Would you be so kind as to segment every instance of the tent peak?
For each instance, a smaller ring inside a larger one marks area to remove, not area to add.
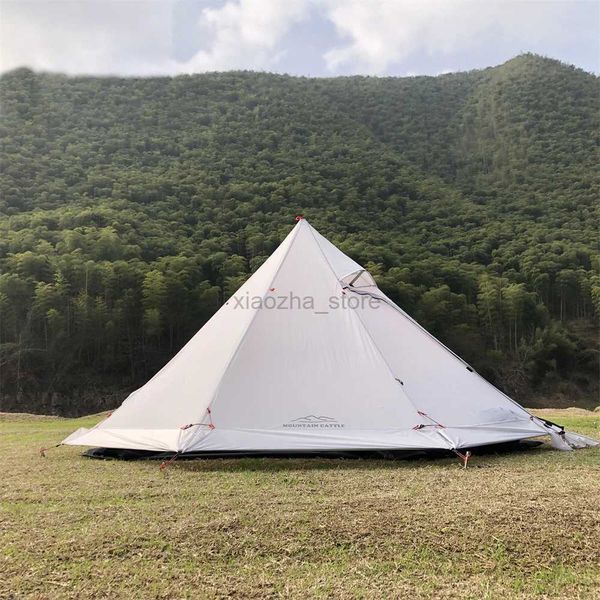
[[[304,224],[310,226],[309,222],[305,216],[301,214],[299,214],[295,216],[296,226],[300,226]]]

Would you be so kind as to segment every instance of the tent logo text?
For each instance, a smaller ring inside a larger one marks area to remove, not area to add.
[[[322,416],[312,415],[305,416],[294,419],[287,423],[283,424],[283,427],[288,428],[343,428],[344,424],[338,422],[335,418],[321,415]]]

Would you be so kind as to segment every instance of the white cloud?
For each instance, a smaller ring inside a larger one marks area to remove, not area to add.
[[[279,46],[293,24],[306,17],[309,6],[309,0],[230,0],[218,8],[206,8],[202,11],[201,24],[212,39],[212,43],[208,49],[200,51],[182,66],[183,70],[194,72],[198,71],[240,69],[261,69],[275,66],[282,57],[282,52]]]
[[[325,0],[328,16],[346,42],[327,51],[324,58],[330,71],[337,72],[341,68],[350,66],[354,71],[373,74],[383,74],[391,65],[401,62],[417,52],[432,54],[448,55],[457,50],[468,50],[486,44],[486,38],[492,34],[500,32],[504,40],[521,39],[524,49],[533,42],[554,37],[561,34],[563,17],[570,8],[569,2],[512,2],[504,0]]]
[[[312,0],[230,0],[202,10],[199,24],[203,35],[197,44],[205,46],[185,62],[173,60],[174,12],[175,0],[145,0],[137,1],[115,0],[3,0],[0,4],[0,72],[24,65],[41,70],[96,74],[119,73],[140,75],[237,69],[253,69],[274,68],[285,53],[281,43],[292,26],[306,16]]]
[[[171,52],[172,0],[138,2],[99,0],[65,0],[51,1],[3,0],[0,5],[0,71],[26,65],[39,70],[58,71],[74,74],[154,74],[170,72],[174,66],[169,57]]]
[[[585,15],[598,14],[598,3],[573,0],[197,0],[207,3],[202,10],[191,0],[0,0],[0,72],[26,64],[35,69],[71,73],[143,75],[184,73],[235,69],[284,70],[293,50],[294,64],[302,65],[301,48],[290,46],[290,33],[297,24],[316,18],[329,25],[314,28],[320,39],[305,41],[322,49],[322,64],[306,64],[306,72],[355,73],[382,74],[392,71],[421,71],[428,60],[431,73],[441,72],[450,64],[460,67],[487,64],[485,58],[479,63],[471,57],[498,57],[498,52],[491,45],[501,43],[505,59],[526,49],[553,54],[552,47],[569,57],[578,46],[581,27],[598,34]],[[192,7],[200,32],[197,38],[185,40],[192,57],[182,62],[175,59],[177,46],[181,41],[175,15]],[[588,42],[581,46],[586,64],[595,62],[589,56],[595,42]]]

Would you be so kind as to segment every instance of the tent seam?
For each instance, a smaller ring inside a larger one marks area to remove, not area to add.
[[[233,353],[232,353],[223,370],[219,378],[218,383],[206,407],[210,407],[215,400],[220,390],[224,378],[229,368],[238,354],[243,343],[255,319],[259,312],[259,309],[254,309],[254,312],[246,328],[240,338]],[[297,238],[298,232],[302,222],[301,220],[296,227],[296,232],[293,237],[274,273],[269,285],[272,285],[278,274],[290,251]],[[262,297],[263,302],[267,294],[266,290]]]
[[[380,349],[358,313],[351,306],[350,308],[351,312],[358,321],[362,329],[367,335],[381,359],[383,363],[395,382],[398,383],[398,380],[393,370],[386,359],[383,353]],[[328,267],[333,274],[337,283],[343,291],[345,286],[340,282],[336,273],[320,245],[313,232],[312,227],[308,224],[313,238]],[[418,414],[419,410],[413,401],[409,396],[405,389],[401,390],[414,410]],[[441,436],[447,441],[453,446],[453,442],[445,436]]]
[[[463,359],[439,340],[419,323],[384,294],[383,297],[367,292],[363,292],[353,289],[351,291],[360,295],[368,295],[376,298],[382,301],[405,317],[421,331],[425,334],[469,369],[489,386],[499,393],[529,416],[534,416],[516,401],[492,384],[475,370],[472,366]]]

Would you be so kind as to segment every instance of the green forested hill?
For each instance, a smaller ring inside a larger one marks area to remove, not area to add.
[[[594,76],[552,60],[526,54],[492,69],[436,77],[312,79],[242,72],[142,79],[64,77],[18,69],[0,77],[2,160],[0,173],[0,408],[81,413],[115,404],[168,360],[281,241],[299,212],[350,255],[369,268],[387,294],[489,378],[524,403],[597,405],[598,358],[593,311],[600,312],[600,281],[596,273],[598,82]]]

